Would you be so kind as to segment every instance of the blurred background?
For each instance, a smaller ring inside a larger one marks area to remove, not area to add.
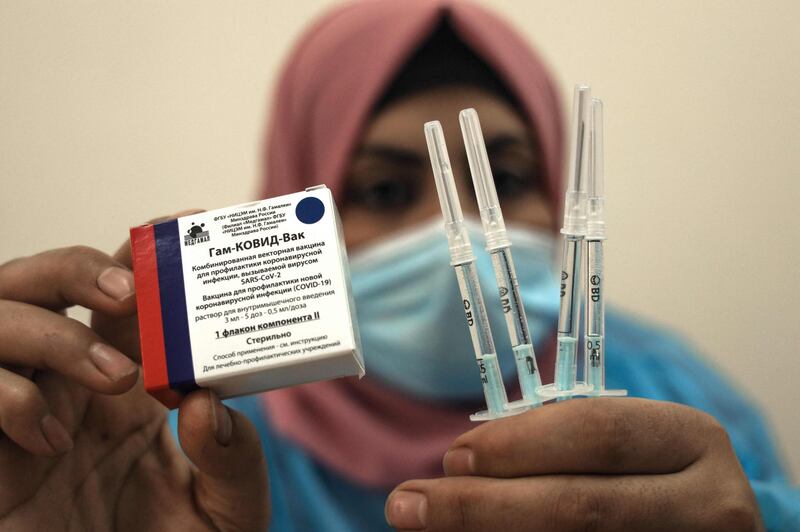
[[[800,84],[799,2],[771,1],[573,2],[489,0],[481,2],[507,15],[537,47],[559,80],[564,102],[570,103],[572,84],[586,81],[605,102],[607,206],[610,239],[607,245],[608,294],[616,305],[682,332],[759,404],[771,423],[796,480],[800,474],[800,390],[800,283],[795,272],[800,261],[800,108],[796,89]],[[318,0],[220,2],[179,0],[169,2],[0,0],[0,262],[53,247],[84,243],[111,253],[126,239],[128,228],[153,217],[192,207],[215,208],[248,201],[255,196],[259,154],[271,87],[292,41],[311,19],[333,2]]]

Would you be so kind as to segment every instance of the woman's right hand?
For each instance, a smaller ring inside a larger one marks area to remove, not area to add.
[[[140,383],[133,280],[127,246],[114,258],[87,247],[64,248],[14,260],[0,267],[0,530],[166,530],[263,530],[267,526],[269,511],[266,465],[257,431],[244,416],[223,406],[214,393],[200,389],[182,401],[179,414],[179,449],[167,423],[167,409],[147,394]],[[65,308],[78,304],[96,312],[93,329],[65,316]]]

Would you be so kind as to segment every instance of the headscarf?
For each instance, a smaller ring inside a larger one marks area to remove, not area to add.
[[[560,107],[553,81],[541,60],[510,26],[491,12],[469,3],[453,0],[375,0],[347,3],[328,12],[307,30],[288,57],[278,84],[264,154],[263,196],[269,197],[298,191],[324,182],[341,202],[344,176],[363,129],[373,111],[413,53],[446,18],[461,40],[495,71],[515,99],[539,144],[555,212],[559,203],[563,138]],[[339,379],[268,392],[262,396],[267,415],[276,431],[306,450],[321,464],[364,486],[390,488],[406,479],[440,476],[442,455],[453,440],[472,426],[467,417],[474,409],[462,406],[431,404],[366,379]]]
[[[473,4],[452,0],[375,0],[347,3],[329,12],[309,28],[291,51],[279,80],[272,108],[264,158],[263,198],[294,192],[322,182],[332,189],[337,199],[341,198],[344,174],[374,105],[379,100],[413,52],[446,16],[462,40],[494,69],[519,101],[529,125],[540,143],[550,190],[560,191],[563,135],[560,106],[554,84],[543,63],[525,41],[504,20]]]

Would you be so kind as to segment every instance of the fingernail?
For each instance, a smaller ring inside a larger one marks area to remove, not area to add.
[[[55,453],[60,454],[64,453],[72,449],[73,445],[72,438],[60,422],[51,414],[47,414],[40,422],[41,429],[47,441],[53,449]]]
[[[443,460],[443,467],[446,475],[451,476],[469,475],[475,473],[474,455],[473,451],[466,447],[458,447],[447,452]]]
[[[105,344],[99,343],[94,343],[89,349],[90,357],[95,366],[110,380],[115,382],[130,375],[138,370],[138,366],[123,354],[115,349]]]
[[[427,498],[422,494],[418,492],[404,491],[398,491],[391,495],[387,504],[385,516],[388,524],[396,528],[405,529],[421,529],[426,526],[427,510]]]
[[[105,294],[119,301],[123,300],[130,296],[134,293],[134,280],[131,272],[119,267],[109,267],[100,274],[97,279],[97,285]]]
[[[225,446],[229,446],[232,436],[232,423],[229,411],[221,402],[216,393],[211,390],[208,391],[211,416],[211,421],[215,438],[220,445]]]

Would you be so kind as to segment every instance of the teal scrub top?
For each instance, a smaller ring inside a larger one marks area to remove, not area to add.
[[[766,425],[754,406],[721,375],[697,356],[689,346],[674,335],[616,312],[609,311],[606,320],[606,387],[627,389],[630,396],[681,403],[709,413],[724,425],[757,498],[764,523],[768,531],[800,531],[800,487],[791,485]],[[272,504],[272,530],[283,532],[308,531],[369,531],[390,530],[384,519],[384,503],[390,491],[362,486],[332,471],[317,461],[303,449],[274,432],[256,396],[226,400],[228,405],[245,413],[259,430],[269,466]],[[173,414],[171,420],[174,428],[176,418]]]

